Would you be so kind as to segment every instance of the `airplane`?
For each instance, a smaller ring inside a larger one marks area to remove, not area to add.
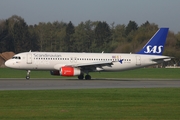
[[[91,53],[57,52],[30,52],[32,51],[20,53],[15,55],[10,59],[5,62],[5,65],[10,68],[18,69],[27,70],[26,80],[30,79],[30,74],[31,70],[49,70],[51,75],[68,76],[78,76],[78,79],[84,79],[84,74],[86,74],[85,77],[86,81],[91,79],[91,77],[88,72],[93,72],[114,71],[121,71],[134,69],[154,65],[171,60],[171,56],[164,56],[162,55],[164,48],[165,43],[169,28],[160,28],[147,43],[140,51],[134,54],[130,53],[129,54],[125,53]]]

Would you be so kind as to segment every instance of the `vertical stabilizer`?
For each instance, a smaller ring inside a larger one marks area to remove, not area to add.
[[[162,55],[164,48],[164,44],[165,46],[166,39],[168,32],[169,28],[160,28],[148,42],[139,52],[136,53],[139,54],[143,54],[158,55]]]

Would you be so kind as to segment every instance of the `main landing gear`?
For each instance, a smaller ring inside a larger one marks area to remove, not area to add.
[[[85,76],[86,81],[87,80],[91,80],[91,76],[88,74],[86,75]],[[83,80],[84,78],[84,74],[82,74],[78,76],[78,79]]]
[[[85,77],[86,80],[91,80],[91,76],[87,74]]]
[[[80,74],[78,77],[79,80],[83,80],[84,78],[84,74]]]
[[[29,80],[30,78],[30,72],[32,71],[28,70],[27,71],[26,80]]]

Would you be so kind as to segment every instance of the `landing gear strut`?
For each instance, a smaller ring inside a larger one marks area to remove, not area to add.
[[[28,70],[27,71],[26,79],[29,80],[30,78],[30,72],[32,71]]]

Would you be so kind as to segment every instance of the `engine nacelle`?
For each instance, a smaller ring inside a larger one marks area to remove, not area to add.
[[[80,69],[71,67],[61,67],[60,71],[60,75],[63,76],[76,76],[81,74],[81,73]]]
[[[58,70],[50,71],[51,75],[55,75],[68,76],[76,76],[81,74],[81,73],[80,69],[71,67],[61,67],[59,71]]]

